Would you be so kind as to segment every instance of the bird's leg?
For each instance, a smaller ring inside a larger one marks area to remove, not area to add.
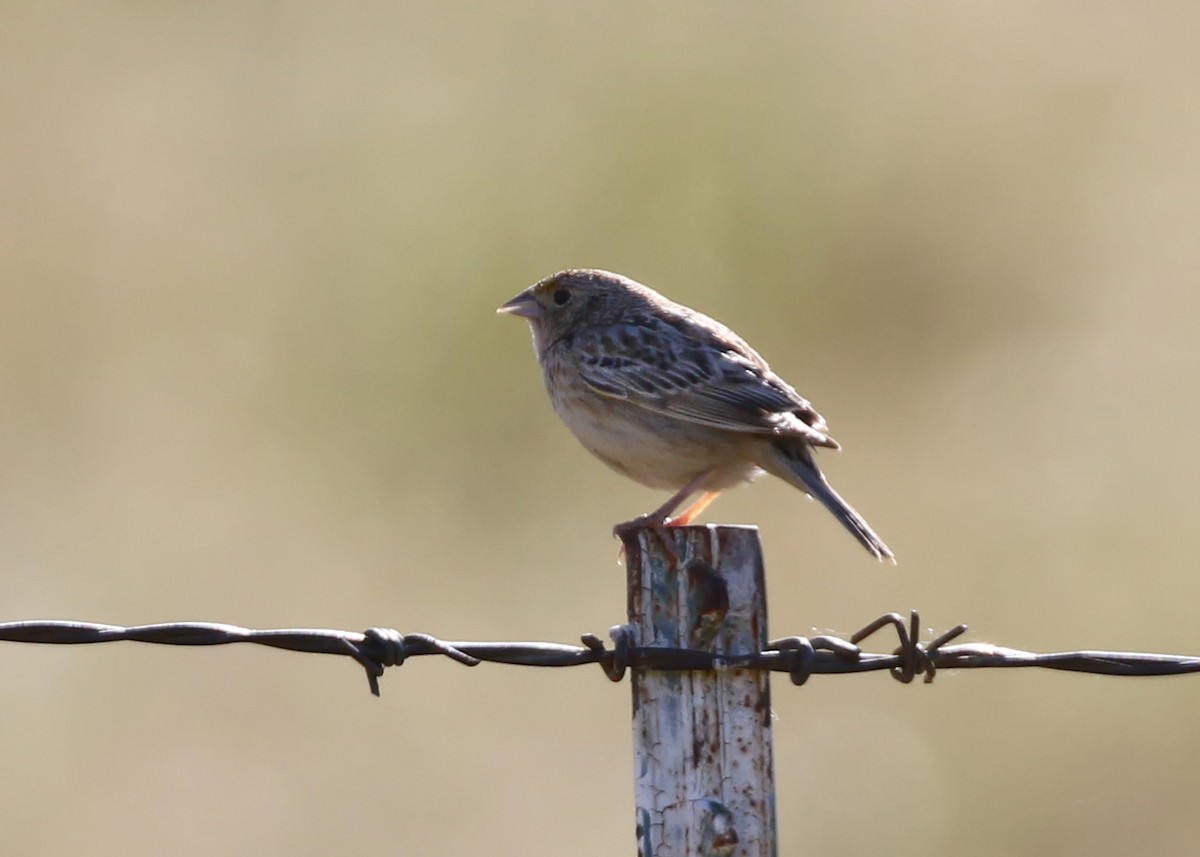
[[[707,491],[679,515],[667,521],[667,526],[687,526],[705,510],[710,504],[716,500],[720,493],[719,491]]]
[[[619,523],[614,526],[614,535],[631,529],[646,528],[658,530],[664,529],[668,524],[670,514],[685,500],[701,488],[705,481],[710,475],[710,471],[704,471],[691,480],[661,506],[652,512],[637,517],[629,521]]]
[[[679,558],[667,531],[668,526],[684,526],[709,503],[712,499],[705,500],[711,493],[714,499],[715,493],[709,492],[687,510],[686,514],[699,506],[694,514],[679,522],[669,519],[670,514],[685,500],[699,489],[711,474],[711,471],[703,471],[691,480],[661,506],[652,512],[627,521],[616,524],[613,529],[613,534],[619,537],[632,530],[647,528],[657,535],[667,552],[677,562]]]

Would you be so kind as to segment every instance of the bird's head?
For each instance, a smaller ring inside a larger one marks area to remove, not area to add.
[[[534,284],[498,308],[497,312],[525,318],[530,324],[539,352],[548,345],[588,325],[603,325],[615,324],[630,313],[642,309],[657,296],[649,289],[626,277],[602,270],[588,269],[572,269],[557,273]]]

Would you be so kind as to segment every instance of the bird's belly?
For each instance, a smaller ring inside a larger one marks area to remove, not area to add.
[[[559,416],[585,448],[614,470],[648,487],[677,490],[704,471],[713,470],[703,490],[721,490],[753,478],[758,472],[748,448],[753,438],[677,419],[617,400],[589,396],[586,403],[577,401],[564,408],[555,403]]]

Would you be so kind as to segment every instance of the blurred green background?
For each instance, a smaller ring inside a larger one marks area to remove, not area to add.
[[[453,638],[573,640],[623,620],[624,578],[608,528],[665,498],[611,474],[575,444],[546,403],[525,326],[492,310],[526,285],[564,266],[601,266],[631,275],[734,326],[824,412],[846,452],[821,458],[828,475],[898,552],[899,568],[877,565],[820,509],[777,481],[729,493],[705,519],[760,524],[767,557],[773,634],[849,633],[881,612],[917,607],[936,630],[967,621],[971,639],[1045,651],[1088,647],[1200,653],[1195,558],[1200,301],[1200,7],[1190,3],[392,4],[218,3],[7,3],[0,35],[0,616],[134,623],[183,620],[358,629],[377,624]],[[8,854],[126,853],[607,855],[634,851],[628,685],[610,685],[597,670],[467,669],[423,659],[387,676],[378,702],[350,662],[246,648],[188,650],[129,645],[64,648],[0,644],[0,844]],[[1133,680],[999,671],[942,675],[932,687],[903,687],[880,675],[776,684],[778,807],[784,854],[1106,855],[1187,853],[1200,833],[1200,678]]]

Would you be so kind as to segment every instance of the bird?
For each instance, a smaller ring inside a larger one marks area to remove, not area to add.
[[[558,417],[588,451],[615,471],[646,486],[676,492],[658,509],[615,526],[614,533],[645,526],[665,536],[667,527],[688,526],[724,491],[765,473],[781,479],[819,501],[876,559],[895,561],[895,555],[861,515],[832,488],[814,459],[815,449],[841,449],[814,406],[771,369],[765,359],[729,327],[630,278],[604,270],[579,268],[561,271],[536,282],[499,307],[496,312],[527,320],[547,391]],[[700,495],[678,514],[673,514],[694,495]]]

